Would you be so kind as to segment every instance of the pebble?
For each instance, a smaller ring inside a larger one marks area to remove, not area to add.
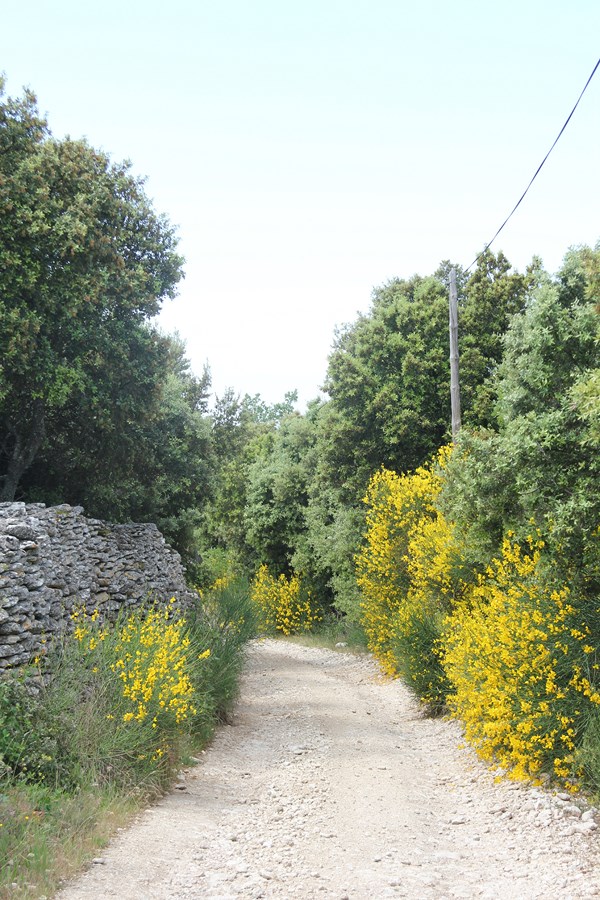
[[[572,833],[578,833],[583,834],[588,833],[597,829],[596,823],[592,821],[580,821],[574,823],[570,828]]]
[[[459,750],[460,735],[456,723],[422,718],[406,700],[401,683],[378,680],[369,660],[272,641],[273,658],[284,659],[285,667],[261,679],[264,659],[250,644],[248,686],[241,689],[251,700],[244,708],[244,735],[218,732],[198,780],[190,779],[191,804],[204,796],[218,800],[206,827],[195,820],[193,846],[185,861],[187,801],[174,804],[181,828],[155,861],[169,865],[169,887],[156,895],[180,900],[202,896],[222,900],[268,897],[274,900],[355,900],[399,897],[438,900],[457,898],[543,897],[547,900],[579,900],[600,894],[595,844],[597,808],[586,809],[582,800],[564,792],[562,797],[548,790],[494,781],[493,775],[468,748]],[[319,680],[321,667],[331,679],[320,689],[319,702],[311,704],[312,682]],[[112,856],[108,867],[94,877],[108,881],[119,872]],[[369,727],[365,706],[369,705],[379,720],[378,730]],[[349,700],[342,712],[335,696],[348,689]],[[366,674],[359,693],[354,693],[359,669]],[[106,889],[97,896],[125,895]],[[181,853],[181,863],[172,863],[175,852]],[[200,843],[207,850],[194,859]],[[208,776],[209,787],[205,793],[200,788]],[[310,663],[310,681],[302,681]]]

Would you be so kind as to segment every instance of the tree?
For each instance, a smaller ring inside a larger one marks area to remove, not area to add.
[[[22,100],[3,99],[3,83],[0,92],[0,360],[0,499],[12,500],[23,476],[38,454],[50,420],[72,400],[98,396],[97,377],[103,359],[127,360],[137,354],[127,348],[140,340],[139,325],[157,313],[163,299],[174,296],[176,285],[182,275],[182,259],[176,254],[176,233],[165,218],[156,214],[143,190],[143,180],[132,176],[129,163],[112,164],[107,154],[93,149],[85,141],[55,140],[50,136],[46,122],[38,117],[34,94],[26,93]],[[131,365],[127,374],[134,380],[140,365]]]
[[[329,363],[326,387],[331,399],[316,412],[316,464],[308,491],[309,498],[305,517],[307,528],[293,557],[295,566],[312,567],[314,580],[325,586],[331,602],[351,616],[357,617],[358,599],[354,577],[354,558],[365,522],[362,501],[370,476],[382,466],[397,472],[409,472],[426,461],[449,436],[450,406],[448,328],[448,286],[451,263],[445,260],[431,278],[414,277],[407,281],[395,279],[373,292],[372,310],[339,333]],[[524,276],[512,272],[504,255],[486,252],[470,278],[458,267],[460,302],[461,385],[465,420],[470,425],[488,424],[494,416],[492,377],[502,357],[502,339],[512,315],[525,307],[535,275],[535,267]]]
[[[246,510],[251,470],[257,459],[265,460],[270,454],[276,434],[286,416],[291,415],[297,399],[296,391],[286,393],[283,401],[269,406],[259,395],[241,397],[230,388],[215,400],[212,416],[212,438],[216,462],[210,502],[205,506],[200,537],[203,553],[208,558],[213,551],[222,557],[227,555],[227,565],[246,571],[254,571],[259,564],[256,547],[248,540]]]
[[[448,429],[449,411],[449,373],[447,327],[447,293],[439,279],[415,277],[409,281],[395,280],[374,291],[371,313],[340,333],[330,358],[325,388],[332,401],[328,413],[330,438],[324,449],[338,485],[353,503],[364,490],[372,472],[382,465],[397,471],[407,471],[417,465],[440,445]]]
[[[49,411],[46,437],[31,467],[24,475],[20,486],[26,499],[54,503],[82,504],[90,515],[113,521],[153,521],[188,562],[194,557],[194,530],[199,523],[202,509],[211,495],[215,464],[207,409],[208,371],[199,379],[191,373],[182,342],[178,338],[165,336],[143,323],[128,334],[128,358],[114,358],[115,344],[109,360],[99,359],[94,395],[73,393],[61,408]]]
[[[531,532],[532,522],[544,532],[548,546],[558,565],[568,569],[570,582],[576,572],[581,590],[596,592],[600,578],[600,563],[596,533],[600,512],[597,484],[600,473],[594,427],[596,406],[593,397],[598,345],[597,284],[593,279],[593,270],[600,262],[600,247],[593,251],[586,248],[568,253],[557,279],[542,275],[525,309],[514,316],[504,339],[504,355],[495,376],[497,430],[474,431],[464,430],[460,442],[463,451],[449,462],[444,500],[446,513],[464,530],[474,561],[483,567],[498,547],[501,535],[512,529],[521,538]]]
[[[278,427],[285,417],[291,415],[298,400],[298,394],[297,390],[285,392],[283,401],[271,405],[266,403],[259,394],[251,395],[245,394],[241,402],[241,406],[246,416],[254,423]]]
[[[512,271],[509,262],[501,251],[496,256],[487,249],[482,255],[474,272],[466,282],[459,298],[459,333],[461,400],[464,423],[474,427],[481,426],[486,427],[494,424],[495,383],[493,377],[503,357],[503,338],[513,316],[524,311],[533,289],[539,282],[542,276],[541,261],[536,257],[523,275]]]
[[[267,452],[259,455],[249,470],[246,502],[244,515],[246,526],[246,540],[253,549],[259,562],[269,565],[279,574],[291,575],[294,568],[292,561],[295,551],[306,529],[305,513],[308,502],[308,489],[312,456],[315,440],[314,430],[309,419],[296,413],[289,415],[282,420],[280,427],[273,435]]]

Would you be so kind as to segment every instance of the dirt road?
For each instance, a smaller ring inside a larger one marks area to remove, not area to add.
[[[250,645],[240,701],[232,725],[221,729],[199,765],[185,774],[178,788],[121,835],[83,877],[60,893],[60,900],[115,897],[125,900],[171,900],[245,898],[360,900],[367,898],[516,898],[561,898],[600,897],[600,857],[594,810],[539,789],[495,781],[493,773],[462,747],[456,723],[424,718],[401,683],[383,680],[370,658],[269,640]]]

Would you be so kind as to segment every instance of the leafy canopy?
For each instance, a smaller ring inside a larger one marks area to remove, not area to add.
[[[176,252],[177,241],[173,227],[154,211],[143,189],[143,180],[132,175],[129,163],[113,163],[105,152],[95,150],[82,140],[55,140],[38,112],[34,95],[27,91],[21,100],[4,99],[4,83],[0,82],[0,471],[2,499],[12,499],[24,473],[36,457],[53,414],[77,398],[81,405],[88,398],[90,416],[102,393],[97,381],[105,376],[107,366],[123,364],[135,394],[140,365],[130,365],[143,324],[158,311],[163,300],[173,296],[182,272],[182,259]],[[105,408],[98,413],[110,417],[111,409]]]

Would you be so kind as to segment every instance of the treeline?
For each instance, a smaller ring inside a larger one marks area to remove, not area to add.
[[[155,521],[184,557],[192,578],[202,586],[225,574],[259,575],[276,613],[291,622],[282,594],[319,601],[320,613],[363,627],[372,648],[389,671],[402,672],[433,708],[476,709],[460,685],[473,685],[488,699],[498,684],[551,685],[537,696],[498,694],[495,708],[514,717],[502,747],[521,747],[515,735],[555,735],[544,756],[529,747],[527,757],[563,776],[569,767],[555,742],[572,752],[586,743],[596,724],[600,576],[598,468],[600,433],[600,245],[569,250],[559,273],[550,275],[535,257],[524,273],[514,271],[502,253],[484,252],[471,274],[458,268],[460,367],[463,425],[457,444],[449,451],[448,261],[430,276],[395,279],[374,290],[370,311],[336,333],[324,383],[327,399],[312,401],[304,414],[296,413],[294,392],[273,406],[230,390],[210,404],[210,373],[192,374],[180,339],[159,333],[152,319],[183,275],[174,228],[151,207],[140,180],[83,141],[55,140],[29,92],[0,102],[0,498],[81,503],[90,515],[115,520]],[[566,695],[573,701],[560,722],[546,722],[543,710]],[[487,646],[504,660],[505,670],[486,668],[476,648]],[[511,672],[512,659],[522,659],[516,683]],[[485,720],[490,735],[499,724]],[[473,725],[474,740],[486,741]]]
[[[389,673],[402,675],[431,711],[452,710],[465,724],[467,737],[486,758],[500,763],[515,776],[547,776],[576,784],[585,776],[597,791],[600,786],[600,461],[600,247],[569,250],[560,271],[551,277],[536,259],[523,275],[513,272],[503,255],[484,254],[470,277],[458,269],[463,426],[456,444],[450,442],[447,262],[432,277],[393,281],[373,293],[372,311],[338,334],[327,372],[328,401],[313,404],[305,416],[287,417],[249,466],[239,546],[271,573],[301,578],[308,593],[365,630],[369,647]],[[262,568],[255,592],[266,578]]]
[[[181,339],[163,334],[153,322],[164,300],[174,297],[183,272],[175,230],[164,216],[157,214],[145,193],[142,179],[133,176],[128,163],[116,163],[83,140],[54,139],[31,91],[18,98],[6,97],[0,80],[0,499],[82,504],[90,515],[114,521],[155,521],[192,567],[197,559],[198,534],[211,498],[215,498],[224,460],[241,438],[227,438],[229,415],[242,431],[247,418],[264,429],[274,426],[284,407],[270,410],[257,398],[224,399],[216,416],[209,416],[210,374],[205,370],[199,378],[191,372]],[[205,529],[210,536],[218,527]]]
[[[592,578],[599,510],[597,485],[600,402],[598,398],[598,316],[600,249],[585,248],[568,252],[562,270],[552,278],[535,259],[524,274],[514,273],[503,255],[484,254],[470,278],[459,271],[460,363],[463,423],[458,449],[448,464],[443,500],[445,512],[459,525],[468,540],[470,562],[479,570],[487,564],[506,531],[529,532],[532,519],[551,536],[563,562]],[[241,528],[230,544],[277,571],[300,571],[322,598],[347,615],[358,616],[360,596],[356,583],[354,558],[364,535],[366,507],[363,501],[370,479],[382,466],[399,474],[411,472],[430,459],[449,439],[448,264],[444,264],[432,277],[395,280],[374,291],[371,311],[338,334],[329,362],[326,385],[330,399],[310,406],[305,416],[288,416],[247,466],[246,496],[239,495]]]

